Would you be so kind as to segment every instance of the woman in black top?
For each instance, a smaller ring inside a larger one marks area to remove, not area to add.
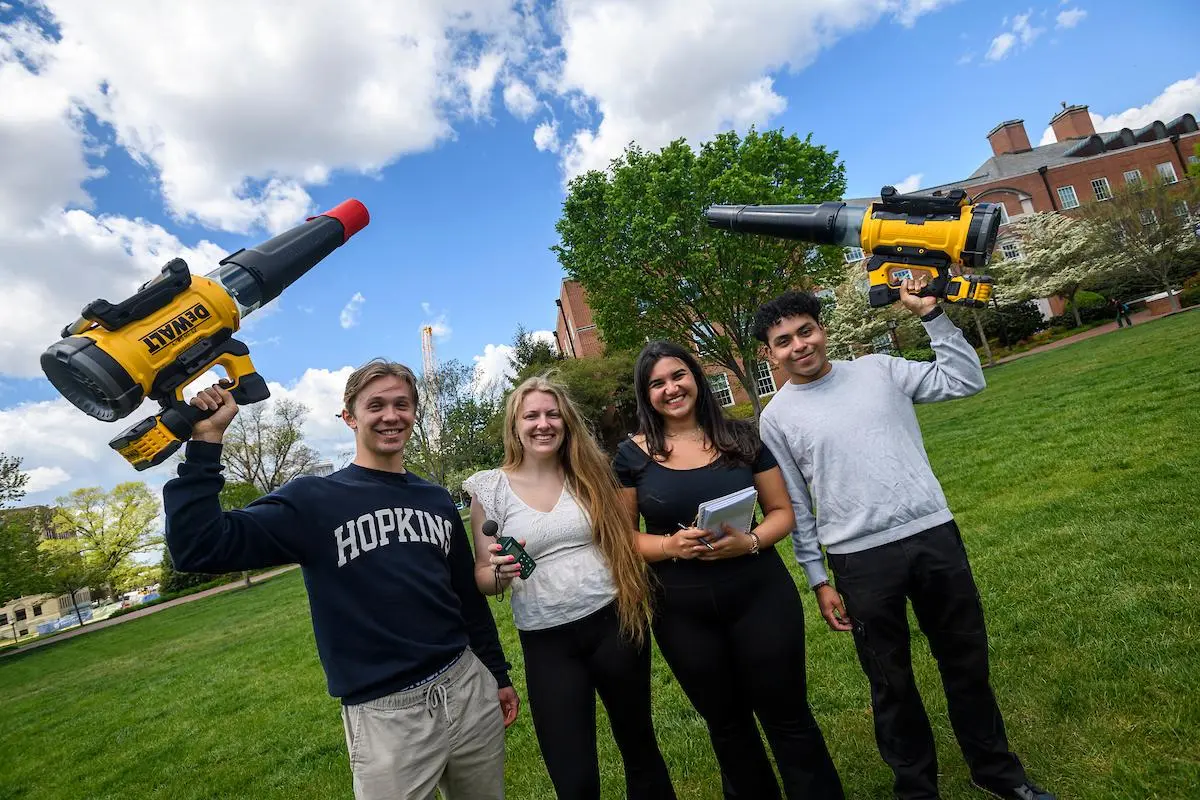
[[[721,771],[725,797],[760,800],[782,796],[754,721],[761,722],[781,774],[786,798],[843,798],[840,779],[807,702],[804,654],[804,618],[798,590],[773,545],[788,536],[795,522],[783,478],[775,460],[750,424],[725,418],[698,363],[689,352],[671,342],[651,342],[640,353],[634,372],[640,434],[620,444],[614,464],[632,527],[643,517],[646,533],[638,533],[639,550],[657,576],[652,626],[660,649],[691,703],[705,720]],[[707,532],[693,527],[699,503],[754,485],[757,490],[764,520],[747,532],[726,527],[724,536],[706,545]]]

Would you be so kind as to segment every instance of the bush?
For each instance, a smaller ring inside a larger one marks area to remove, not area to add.
[[[1180,300],[1181,306],[1185,308],[1193,306],[1200,305],[1200,286],[1194,286],[1184,289],[1180,296]]]
[[[902,358],[913,361],[931,362],[936,360],[935,355],[931,347],[920,347],[916,348],[901,349],[900,355]]]

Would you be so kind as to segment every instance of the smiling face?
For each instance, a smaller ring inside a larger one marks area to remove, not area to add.
[[[647,383],[648,396],[651,407],[663,417],[664,421],[671,420],[678,422],[685,422],[694,417],[697,399],[697,384],[692,372],[684,362],[677,358],[667,356],[659,359],[651,368]]]
[[[801,384],[812,382],[828,373],[830,366],[827,356],[827,341],[825,329],[808,314],[783,317],[767,330],[767,344],[772,358],[789,376],[792,383]]]
[[[517,435],[526,457],[547,457],[556,455],[565,442],[565,425],[556,398],[550,393],[536,390],[527,392],[522,401],[515,425]]]
[[[353,411],[343,411],[343,418],[348,426],[354,431],[359,454],[384,459],[390,459],[402,453],[411,434],[416,414],[416,409],[411,384],[405,379],[392,375],[385,375],[374,379],[367,383],[355,399]]]

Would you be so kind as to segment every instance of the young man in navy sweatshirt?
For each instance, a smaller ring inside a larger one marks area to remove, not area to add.
[[[937,360],[929,364],[875,354],[851,361],[829,361],[818,299],[806,292],[790,292],[762,306],[755,315],[754,333],[789,377],[760,417],[761,437],[778,460],[791,496],[796,522],[792,543],[827,623],[835,631],[852,631],[857,653],[870,684],[877,746],[895,775],[895,796],[907,800],[937,799],[937,761],[932,731],[913,677],[907,609],[909,600],[940,669],[952,726],[976,785],[997,796],[1017,800],[1054,800],[1052,795],[1029,781],[1020,760],[1009,750],[1004,724],[989,681],[988,645],[980,599],[958,530],[925,451],[913,405],[974,395],[986,386],[978,355],[932,297],[917,296],[924,283],[905,281],[899,301],[924,324]],[[822,545],[836,577],[836,590],[830,583],[823,564]]]
[[[405,365],[375,359],[357,370],[347,380],[342,418],[356,435],[355,462],[327,477],[300,476],[241,510],[223,512],[220,507],[222,437],[237,412],[236,402],[221,385],[203,390],[191,403],[214,414],[196,425],[177,476],[165,485],[166,543],[177,570],[219,573],[294,563],[301,565],[308,594],[316,643],[331,695],[340,699],[356,800],[428,799],[437,786],[446,800],[495,800],[504,796],[504,728],[516,718],[519,705],[491,613],[475,584],[470,540],[447,490],[405,471],[403,456],[420,403],[415,376]]]

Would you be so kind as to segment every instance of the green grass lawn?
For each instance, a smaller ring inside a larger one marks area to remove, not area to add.
[[[993,679],[1013,744],[1034,777],[1066,798],[1187,798],[1200,786],[1200,530],[1194,516],[1200,500],[1200,312],[1137,326],[988,370],[989,389],[977,397],[919,409],[931,458],[960,523],[984,600],[991,638]],[[0,798],[256,798],[351,798],[349,770],[337,704],[327,694],[315,652],[300,574],[293,572],[246,590],[233,591],[0,661]],[[828,633],[807,593],[810,697],[851,798],[889,797],[890,775],[874,750],[867,690],[847,635]],[[720,797],[715,765],[704,729],[656,654],[655,699],[658,734],[681,799]],[[918,676],[938,736],[944,798],[977,798],[949,729],[936,670],[919,636],[914,645]],[[552,797],[526,709],[508,734],[510,799]],[[611,735],[600,725],[605,797],[622,797],[622,770]],[[522,693],[521,656],[507,605],[492,603]]]

